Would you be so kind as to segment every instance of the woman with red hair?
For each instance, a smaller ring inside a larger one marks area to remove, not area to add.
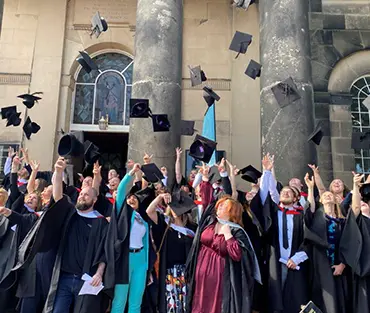
[[[186,274],[188,285],[187,312],[198,313],[227,313],[247,313],[251,312],[254,279],[260,282],[260,274],[257,260],[251,243],[247,234],[242,227],[242,215],[243,209],[241,204],[229,196],[225,196],[216,203],[211,204],[203,214],[188,257]]]

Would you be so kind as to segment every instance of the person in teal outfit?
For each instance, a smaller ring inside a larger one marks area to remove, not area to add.
[[[126,302],[128,305],[128,313],[140,313],[142,299],[146,284],[148,264],[149,230],[148,225],[138,212],[140,204],[140,198],[137,194],[128,192],[132,189],[134,176],[140,169],[140,164],[135,164],[132,170],[125,175],[118,188],[116,197],[115,206],[112,213],[105,245],[106,256],[108,261],[104,280],[106,287],[114,292],[111,313],[125,313]]]

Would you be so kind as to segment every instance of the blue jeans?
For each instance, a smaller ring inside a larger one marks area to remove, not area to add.
[[[75,275],[66,273],[61,273],[60,276],[53,309],[53,313],[64,313],[69,312],[72,302],[76,302],[78,295],[83,283],[80,276]]]

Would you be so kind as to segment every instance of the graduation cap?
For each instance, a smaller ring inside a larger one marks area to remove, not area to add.
[[[256,79],[256,77],[260,77],[261,73],[261,69],[262,67],[260,64],[253,60],[251,60],[245,72],[245,74],[253,79]]]
[[[148,182],[152,183],[156,183],[161,181],[164,177],[162,173],[158,167],[153,163],[149,163],[151,164],[146,164],[142,165],[141,169],[145,176],[145,178]]]
[[[195,125],[195,121],[193,121],[181,120],[180,128],[181,130],[181,135],[186,136],[193,136],[193,135],[195,131],[194,127]]]
[[[247,10],[250,5],[256,2],[254,1],[256,0],[234,0],[235,6],[243,9]]]
[[[204,90],[203,97],[206,102],[208,106],[209,107],[213,105],[215,101],[219,101],[220,99],[220,97],[215,93],[211,87],[206,86],[202,89]]]
[[[370,185],[368,182],[367,184],[363,184],[360,188],[360,190],[359,190],[362,197],[362,199],[364,202],[368,202],[370,199]]]
[[[316,145],[320,145],[320,143],[324,135],[323,130],[322,132],[322,128],[320,124],[321,123],[318,123],[314,130],[310,135],[307,140],[308,142],[311,141],[315,143]]]
[[[183,190],[179,189],[172,193],[172,202],[169,204],[171,208],[176,214],[178,216],[180,216],[193,210],[193,209],[198,206],[195,204],[193,199],[186,194]]]
[[[352,133],[352,137],[351,148],[354,149],[363,149],[365,150],[370,149],[370,131],[366,132],[354,132]]]
[[[201,135],[196,135],[195,139],[191,146],[190,145],[190,150],[189,155],[194,158],[200,161],[207,163],[209,162],[212,156],[212,155],[216,148],[217,144],[216,142],[204,137],[200,136]]]
[[[7,119],[7,122],[6,127],[11,126],[19,126],[21,122],[21,121],[20,117],[21,113],[17,113],[16,108],[16,106],[9,106],[11,107],[7,107],[1,108],[1,113],[2,119]]]
[[[190,68],[192,67],[188,66],[190,71],[190,75],[192,86],[192,87],[197,86],[202,84],[202,82],[207,81],[207,78],[204,72],[205,71],[202,71],[200,66],[194,67],[196,68]]]
[[[252,35],[245,33],[237,31],[236,31],[233,38],[231,43],[229,49],[238,53],[235,58],[236,59],[241,54],[245,54],[247,51],[249,45],[251,44],[252,40]]]
[[[101,155],[99,151],[99,148],[91,142],[87,140],[88,141],[85,141],[83,145],[84,147],[84,158],[86,163],[90,165],[92,165],[97,161],[98,161]]]
[[[307,305],[302,307],[300,312],[298,313],[324,313],[311,301],[309,301],[309,303]]]
[[[164,132],[169,131],[171,125],[168,119],[168,115],[166,114],[154,114],[152,115],[153,131],[156,132]]]
[[[241,177],[242,179],[252,183],[257,184],[258,183],[258,179],[262,176],[262,173],[251,165],[248,165],[248,166],[240,170],[239,173],[239,174],[243,175]]]
[[[7,107],[1,108],[1,113],[2,119],[8,119],[8,117],[12,114],[13,114],[17,112],[16,110],[16,106],[11,106]]]
[[[83,51],[79,51],[80,55],[76,60],[82,67],[87,73],[89,73],[93,70],[98,70],[98,68],[94,61],[91,59],[87,52]]]
[[[108,25],[106,20],[102,17],[101,17],[99,12],[97,12],[92,18],[91,22],[92,26],[92,34],[90,35],[95,34],[96,36],[97,39],[103,31],[104,32],[108,30]]]
[[[17,113],[14,113],[10,115],[7,119],[7,122],[6,127],[14,125],[12,126],[19,126],[21,123],[21,117],[20,119],[21,112]]]
[[[84,146],[82,142],[77,139],[77,137],[72,134],[65,134],[60,140],[58,146],[58,154],[63,157],[72,156],[77,157],[83,154],[84,152]]]
[[[150,115],[149,100],[147,99],[130,99],[130,118],[148,118]]]
[[[271,88],[272,91],[280,107],[282,108],[301,98],[296,85],[291,77],[290,77],[284,81],[279,83]]]
[[[23,100],[23,104],[29,109],[31,109],[34,105],[34,104],[39,102],[37,101],[43,99],[34,95],[39,94],[44,94],[41,92],[36,92],[32,94],[23,94],[18,96],[18,98],[22,98]]]
[[[31,121],[30,117],[27,117],[27,118],[24,124],[23,129],[24,132],[28,140],[30,138],[32,134],[36,134],[41,128],[37,123]]]
[[[211,167],[209,173],[209,181],[212,186],[215,182],[216,183],[221,180],[221,176],[219,172],[218,167],[215,165]]]

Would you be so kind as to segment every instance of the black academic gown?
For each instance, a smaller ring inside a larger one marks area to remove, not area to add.
[[[309,208],[305,213],[305,240],[307,244],[307,251],[310,261],[311,266],[310,275],[311,300],[321,309],[323,313],[348,313],[352,311],[352,305],[349,285],[351,274],[349,266],[346,266],[341,276],[334,276],[327,254],[327,250],[329,246],[327,236],[327,223],[324,210],[321,206],[313,214]],[[343,226],[338,249],[338,263],[346,263],[343,254],[345,250],[350,253],[356,254],[355,250],[358,246],[351,238],[350,228]],[[345,223],[352,223],[355,221],[347,219]]]
[[[350,265],[354,273],[353,290],[354,299],[353,300],[353,308],[352,312],[357,313],[370,313],[370,235],[370,218],[366,217],[361,214],[356,218],[351,210],[348,215],[347,219],[349,220],[356,221],[357,228],[353,228],[353,223],[347,223],[345,227],[348,227],[351,235],[351,244],[355,247],[344,251],[343,252],[343,256],[347,264]],[[357,247],[357,250],[353,249]]]
[[[223,279],[223,288],[222,313],[248,313],[252,312],[252,302],[254,282],[254,269],[256,265],[254,262],[254,252],[243,230],[231,228],[232,234],[242,248],[242,258],[240,262],[235,262],[228,257],[225,258],[225,269]],[[195,286],[194,280],[196,271],[197,260],[201,245],[200,240],[201,235],[205,228],[215,222],[214,209],[215,211],[215,203],[211,203],[202,215],[191,249],[190,249],[186,266],[186,280],[188,284],[188,296],[186,302],[186,311],[191,313]]]
[[[288,272],[284,287],[282,287],[282,263],[279,262],[280,256],[279,231],[278,226],[278,206],[274,203],[269,194],[263,207],[263,211],[265,238],[265,243],[267,246],[266,257],[268,268],[267,286],[268,292],[268,312],[273,312],[296,313],[300,311],[300,307],[308,302],[308,290],[307,286],[308,280],[307,265],[307,261],[299,264],[301,270],[296,270],[288,269]],[[293,215],[293,234],[291,252],[291,256],[300,251],[305,251],[304,240],[304,223],[303,214]]]
[[[35,224],[22,243],[18,253],[18,263],[14,269],[23,268],[30,265],[37,253],[49,251],[57,247],[58,250],[54,266],[49,293],[44,308],[44,313],[52,313],[55,298],[59,281],[62,258],[70,222],[72,217],[77,213],[72,203],[70,203],[66,196],[48,208]],[[96,272],[99,263],[105,262],[103,244],[105,240],[107,225],[108,224],[105,218],[97,218],[93,221],[84,263],[83,272],[93,276]],[[106,311],[102,304],[103,293],[99,293],[99,295],[95,296],[86,295],[78,297],[77,301],[74,306],[74,313],[102,313]]]

